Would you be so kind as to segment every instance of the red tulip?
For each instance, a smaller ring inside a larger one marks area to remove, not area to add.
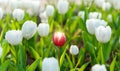
[[[60,47],[64,45],[66,41],[66,37],[64,33],[60,32],[55,32],[57,33],[54,33],[53,37],[53,41],[56,46]]]

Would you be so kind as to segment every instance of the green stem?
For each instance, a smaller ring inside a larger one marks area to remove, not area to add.
[[[60,47],[58,47],[58,61],[60,67]],[[58,70],[60,71],[60,69]]]

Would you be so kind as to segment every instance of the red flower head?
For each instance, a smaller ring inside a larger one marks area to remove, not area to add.
[[[64,33],[60,32],[55,32],[53,36],[53,41],[56,46],[60,47],[64,45],[66,41],[66,37]]]

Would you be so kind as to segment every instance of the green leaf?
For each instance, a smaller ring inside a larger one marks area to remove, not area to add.
[[[8,68],[10,64],[10,60],[6,60],[2,65],[1,67],[0,65],[0,70],[3,71],[7,71]]]
[[[36,68],[40,62],[40,59],[38,59],[34,61],[27,69],[27,71],[35,71]]]
[[[77,71],[84,71],[90,62],[83,64],[79,70]]]
[[[79,58],[77,63],[75,67],[76,69],[78,66],[78,65],[82,64],[84,61],[83,62],[85,54],[85,49],[83,48],[80,49],[79,57],[77,58]]]
[[[112,62],[110,66],[110,71],[114,71],[115,67],[116,59],[116,57],[115,57]]]
[[[64,51],[61,56],[60,59],[60,68],[62,66],[65,56],[68,45],[64,50]]]
[[[70,65],[71,70],[73,68],[73,64],[70,58],[66,52],[66,56],[68,61]]]
[[[36,59],[39,59],[40,57],[37,51],[31,47],[27,47],[30,49],[28,50],[31,55]]]
[[[21,66],[21,67],[25,68],[26,64],[26,56],[25,47],[21,45],[19,46],[19,50],[18,57],[19,63]]]

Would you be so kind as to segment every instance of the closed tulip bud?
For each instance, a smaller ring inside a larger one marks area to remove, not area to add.
[[[102,14],[98,12],[90,12],[89,15],[89,19],[101,19],[102,18]]]
[[[64,45],[66,41],[66,37],[64,33],[60,32],[55,32],[53,36],[53,41],[56,46],[60,47]]]
[[[77,46],[75,45],[71,45],[70,48],[70,53],[73,55],[77,55],[79,52],[79,50]]]
[[[95,4],[99,7],[103,7],[102,6],[105,1],[106,0],[95,0]]]
[[[45,58],[42,63],[42,71],[59,71],[59,67],[58,60],[53,57],[49,57],[51,58]]]
[[[106,65],[103,65],[97,64],[93,66],[91,70],[92,71],[107,71],[106,67],[104,66]]]
[[[112,15],[110,14],[107,16],[108,22],[112,22],[113,20],[112,19]]]
[[[84,21],[85,13],[84,11],[79,11],[78,13],[78,17],[79,15]]]
[[[105,11],[109,11],[111,7],[111,4],[108,2],[104,2],[106,3],[103,3],[102,9]]]
[[[89,33],[93,35],[94,33],[95,35],[95,29],[100,26],[106,26],[107,24],[108,23],[103,20],[97,19],[88,19],[86,22],[86,27]]]
[[[23,24],[22,29],[22,34],[24,38],[29,39],[33,37],[36,32],[37,28],[37,24],[35,22],[31,21],[27,21]]]
[[[49,24],[45,23],[40,23],[38,27],[38,32],[40,36],[47,36],[49,33]]]
[[[22,42],[22,37],[23,39],[22,34],[23,33],[19,30],[11,30],[7,32],[6,31],[5,38],[8,42],[9,43],[12,45],[17,45]]]
[[[3,14],[3,10],[4,9],[0,8],[0,21],[3,17],[4,13]]]
[[[48,17],[46,13],[46,11],[45,11],[41,13],[40,13],[39,17],[41,18],[41,22],[45,23],[48,22]]]
[[[69,5],[68,1],[64,0],[59,0],[58,3],[57,8],[59,13],[61,14],[65,14],[68,10]]]
[[[52,16],[54,13],[54,7],[51,5],[47,5],[46,10],[47,17],[48,16]]]
[[[2,48],[0,44],[0,57],[1,59],[3,49]]]
[[[16,19],[17,21],[21,21],[24,17],[24,11],[21,9],[15,9],[12,14],[15,20]]]
[[[106,26],[98,26],[100,27],[96,28],[95,35],[98,41],[102,43],[106,43],[110,40],[112,32],[110,27],[108,26],[104,27]]]

